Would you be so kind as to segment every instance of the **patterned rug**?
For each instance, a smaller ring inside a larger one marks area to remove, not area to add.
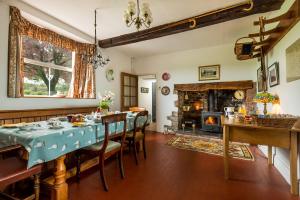
[[[223,142],[221,139],[205,137],[197,136],[176,135],[167,142],[167,145],[180,149],[189,150],[205,153],[214,155],[223,156]],[[229,144],[229,154],[231,158],[241,159],[246,160],[254,161],[254,158],[248,146],[244,144],[238,143],[234,143],[234,142]]]

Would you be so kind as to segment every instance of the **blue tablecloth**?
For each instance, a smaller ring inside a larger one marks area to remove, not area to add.
[[[72,127],[72,124],[67,122],[63,122],[64,128],[60,129],[49,129],[48,123],[44,121],[42,122],[37,122],[41,125],[34,130],[28,131],[23,131],[18,128],[0,128],[0,147],[3,147],[18,144],[24,146],[27,151],[29,156],[28,163],[28,168],[29,168],[35,165],[53,160],[61,156],[76,150],[90,145],[99,142],[103,140],[104,136],[104,125],[100,123],[89,122],[87,126],[83,127]],[[114,124],[110,124],[110,135],[114,132],[122,132],[124,124],[123,122],[119,122]],[[134,126],[134,116],[127,116],[127,131],[132,130]],[[141,125],[146,120],[143,118],[139,118],[138,123]]]

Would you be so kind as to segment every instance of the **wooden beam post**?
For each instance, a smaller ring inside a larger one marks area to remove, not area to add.
[[[165,36],[179,33],[209,26],[244,17],[249,16],[254,14],[263,13],[276,10],[280,8],[284,1],[285,0],[253,0],[251,1],[245,1],[235,5],[228,6],[224,8],[218,9],[201,14],[193,17],[162,25],[144,30],[111,38],[106,39],[99,41],[100,47],[105,48],[124,45],[138,42],[157,38]]]

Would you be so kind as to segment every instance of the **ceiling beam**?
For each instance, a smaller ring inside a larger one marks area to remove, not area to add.
[[[253,5],[252,9],[247,11],[249,8],[251,1],[245,1],[238,4],[215,10],[182,20],[154,27],[144,30],[115,37],[106,39],[99,41],[100,47],[105,48],[124,45],[138,42],[157,38],[165,36],[179,33],[209,26],[220,23],[244,17],[249,16],[255,14],[268,12],[280,9],[282,4],[283,4],[284,0],[253,0]]]

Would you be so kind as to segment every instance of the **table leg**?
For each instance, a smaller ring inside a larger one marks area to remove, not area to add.
[[[268,146],[268,163],[269,165],[273,165],[273,157],[272,146]]]
[[[52,190],[51,196],[51,200],[67,200],[68,198],[68,186],[66,182],[66,167],[64,161],[66,157],[67,156],[63,155],[55,160],[54,183]]]
[[[297,195],[299,194],[298,181],[297,168],[298,150],[298,133],[294,132],[291,132],[291,139],[290,156],[290,175],[291,189],[291,193],[295,195]]]
[[[224,126],[223,131],[223,146],[224,162],[224,175],[225,179],[229,179],[229,162],[228,164],[229,160],[229,128],[228,126]]]

